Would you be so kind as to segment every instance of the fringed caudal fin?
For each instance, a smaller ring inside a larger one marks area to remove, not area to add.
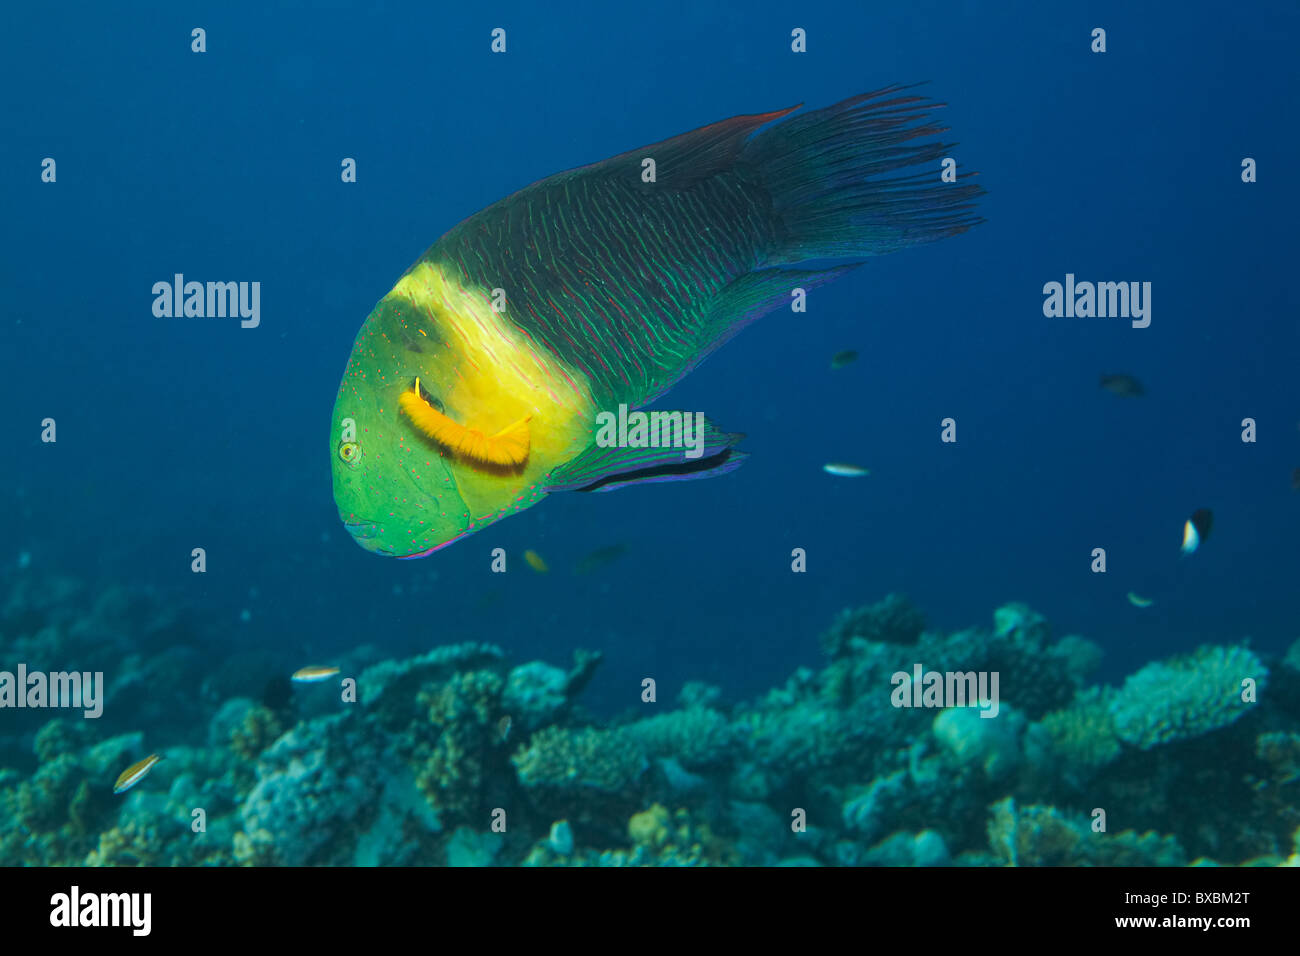
[[[959,175],[957,182],[941,182],[940,158],[950,155],[953,145],[934,141],[912,142],[947,130],[932,121],[932,110],[943,105],[904,92],[908,87],[895,86],[847,99],[836,105],[789,118],[754,135],[743,151],[741,160],[756,165],[784,230],[780,247],[766,259],[765,265],[791,264],[819,258],[852,259],[878,255],[960,233],[983,220],[969,212],[983,188],[965,181],[970,174]]]

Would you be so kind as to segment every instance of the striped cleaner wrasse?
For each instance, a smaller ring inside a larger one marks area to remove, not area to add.
[[[337,397],[330,430],[335,500],[344,525],[365,550],[404,559],[424,556],[559,492],[613,490],[633,483],[687,480],[729,473],[746,457],[736,447],[742,435],[724,432],[699,414],[655,411],[648,440],[633,427],[613,441],[607,423],[654,401],[750,321],[791,301],[794,289],[809,290],[852,271],[867,258],[961,233],[980,221],[970,210],[981,189],[967,180],[942,181],[940,161],[953,147],[939,141],[934,102],[892,86],[807,113],[786,110],[734,118],[539,181],[464,220],[427,250],[370,313],[356,339]]]

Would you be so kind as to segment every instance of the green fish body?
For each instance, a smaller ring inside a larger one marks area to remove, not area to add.
[[[891,88],[786,119],[791,110],[734,118],[535,183],[458,224],[425,252],[372,311],[357,336],[336,400],[331,437],[335,499],[343,522],[362,547],[384,555],[419,558],[559,491],[604,491],[639,482],[684,480],[722,474],[740,465],[739,439],[693,413],[655,413],[656,420],[627,428],[628,412],[654,401],[743,326],[805,291],[854,269],[864,258],[960,233],[979,221],[969,211],[981,189],[964,181],[941,182],[938,160],[952,147],[933,140],[932,103]],[[801,262],[843,260],[829,267],[799,268]]]

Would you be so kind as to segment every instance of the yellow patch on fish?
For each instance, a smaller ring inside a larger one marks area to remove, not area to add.
[[[152,754],[125,769],[117,779],[114,786],[114,793],[121,793],[131,788],[147,775],[154,765],[162,759],[159,754]]]
[[[328,666],[308,666],[296,671],[291,677],[292,681],[300,683],[309,683],[320,682],[340,673],[340,668]]]
[[[550,568],[537,552],[530,549],[525,551],[524,555],[524,559],[533,570],[539,573],[547,573]]]
[[[409,426],[440,443],[463,438],[476,453],[466,455],[454,473],[457,489],[475,520],[495,515],[512,505],[520,489],[542,481],[551,470],[582,452],[593,440],[596,410],[587,376],[533,343],[500,312],[493,311],[490,290],[462,285],[451,270],[428,261],[418,262],[388,293],[411,303],[423,324],[432,323],[427,337],[440,345],[419,354],[421,386],[443,406],[441,412],[425,401],[414,404],[409,379],[398,402],[409,417],[411,408],[422,414],[421,406],[440,418],[422,415],[423,426],[412,417]],[[500,458],[509,461],[523,448],[527,456],[502,475]],[[471,431],[483,436],[483,441],[466,433]]]
[[[1154,602],[1153,600],[1141,597],[1131,591],[1126,595],[1129,603],[1138,608],[1145,608],[1151,606]]]
[[[529,422],[532,416],[528,415],[491,436],[485,435],[482,431],[459,424],[429,405],[420,394],[419,378],[413,389],[403,392],[399,399],[400,407],[420,430],[451,451],[469,461],[511,467],[521,464],[528,458],[530,442]]]

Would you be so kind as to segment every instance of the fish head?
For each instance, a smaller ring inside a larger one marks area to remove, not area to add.
[[[377,554],[402,558],[429,552],[470,533],[470,513],[458,490],[451,465],[438,448],[429,446],[412,433],[398,414],[404,376],[391,376],[391,382],[376,369],[364,330],[352,353],[331,421],[331,459],[335,502],[343,525],[361,547]]]
[[[464,289],[443,269],[421,259],[373,309],[356,338],[338,394],[331,423],[331,453],[335,501],[345,527],[361,547],[378,554],[402,558],[424,557],[544,498],[548,471],[581,452],[591,439],[593,418],[588,393],[573,384],[586,379],[556,367],[553,358],[535,347],[490,307],[491,290]],[[520,460],[497,461],[472,447],[513,427],[522,429],[527,454]],[[448,430],[477,437],[461,443],[438,429],[438,421]]]

